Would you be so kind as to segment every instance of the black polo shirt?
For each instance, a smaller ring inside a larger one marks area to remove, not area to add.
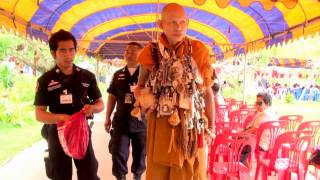
[[[57,66],[42,75],[38,80],[37,88],[35,98],[34,105],[41,106],[48,106],[50,112],[55,113],[64,113],[70,115],[81,110],[85,104],[89,103],[88,100],[92,100],[94,102],[101,97],[101,93],[97,85],[97,82],[94,74],[87,70],[81,68],[74,65],[73,68],[73,74],[69,75],[65,75]]]
[[[145,130],[146,127],[144,117],[142,122],[136,118],[131,116],[131,112],[133,108],[133,105],[135,101],[132,89],[132,86],[136,85],[138,80],[139,70],[139,66],[136,70],[132,76],[127,67],[127,66],[115,72],[107,92],[115,96],[116,100],[116,109],[115,116],[112,122],[112,126],[115,128],[119,128],[123,130],[128,130],[131,132],[133,132]]]

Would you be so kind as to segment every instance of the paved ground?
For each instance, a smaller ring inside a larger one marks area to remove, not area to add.
[[[46,149],[47,143],[43,140],[36,143],[31,147],[25,150],[12,159],[6,164],[0,168],[0,180],[48,180],[45,174],[44,162],[43,161],[44,149]],[[103,121],[103,115],[101,114],[96,116],[94,125],[92,131],[93,145],[99,164],[98,174],[101,180],[111,180],[116,179],[112,176],[111,169],[112,163],[111,156],[107,150],[107,145],[109,141],[110,137],[104,130]],[[132,179],[132,173],[126,176],[128,180]],[[73,180],[77,180],[76,175],[74,170]],[[129,163],[129,170],[130,168],[131,160],[130,156]]]

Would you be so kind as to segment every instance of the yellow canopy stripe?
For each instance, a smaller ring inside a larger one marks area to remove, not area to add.
[[[79,45],[83,48],[87,49],[90,43],[88,40],[94,39],[101,34],[118,28],[123,27],[124,24],[129,25],[135,24],[135,22],[145,23],[149,23],[154,22],[154,21],[156,14],[148,14],[150,15],[136,16],[124,17],[110,21],[108,21],[95,27],[94,27],[85,33],[81,40]],[[190,19],[189,24],[189,28],[202,33],[207,36],[218,42],[220,42],[224,44],[230,44],[230,43],[227,37],[222,33],[215,29],[197,21]]]
[[[0,8],[4,9],[9,12],[12,13],[17,16],[22,17],[23,17],[24,20],[28,22],[30,21],[33,15],[36,11],[38,9],[38,5],[36,0],[31,1],[27,0],[1,0],[0,7]],[[39,0],[39,5],[42,1],[44,0]]]
[[[263,37],[263,34],[259,26],[251,16],[236,8],[231,6],[229,6],[223,9],[219,8],[213,1],[209,1],[202,6],[198,6],[194,4],[192,0],[177,0],[174,2],[182,4],[186,7],[189,7],[204,11],[224,18],[239,29],[243,35],[246,42],[249,42]],[[173,1],[167,0],[152,1],[148,0],[139,0],[137,4],[137,0],[124,0],[110,1],[92,0],[90,1],[85,1],[74,6],[70,9],[62,14],[53,29],[53,32],[63,29],[70,30],[78,22],[82,19],[90,15],[100,11],[106,9],[114,7],[119,7],[129,5],[141,4],[152,3],[152,2],[157,3],[157,2],[164,3],[169,3]],[[247,29],[245,32],[241,31],[241,29]],[[153,21],[157,20],[154,17]],[[123,24],[124,27],[128,24]]]

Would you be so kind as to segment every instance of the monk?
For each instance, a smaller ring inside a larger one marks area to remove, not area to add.
[[[145,112],[147,120],[147,163],[146,180],[199,180],[201,172],[205,173],[205,154],[199,152],[204,148],[204,135],[205,129],[212,130],[214,119],[214,99],[211,87],[213,83],[211,78],[212,72],[211,64],[209,56],[209,52],[202,42],[188,38],[186,34],[189,22],[183,7],[175,3],[170,3],[164,7],[161,14],[161,18],[157,23],[163,32],[156,43],[150,43],[144,47],[138,58],[141,70],[139,75],[138,86],[135,92],[135,96],[137,100],[132,115],[139,116]]]

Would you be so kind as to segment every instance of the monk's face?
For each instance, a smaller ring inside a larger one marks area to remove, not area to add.
[[[180,6],[168,6],[162,13],[162,18],[158,23],[159,27],[162,29],[168,40],[171,45],[174,45],[182,40],[186,35],[187,30],[188,26],[188,20],[185,13],[183,8]]]

